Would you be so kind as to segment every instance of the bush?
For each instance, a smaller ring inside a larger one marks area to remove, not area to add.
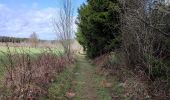
[[[6,68],[3,82],[3,87],[7,89],[0,88],[0,90],[4,91],[2,95],[0,92],[0,97],[5,97],[13,99],[20,98],[29,99],[33,99],[37,98],[38,99],[48,94],[48,89],[50,85],[54,80],[56,73],[60,73],[65,69],[66,65],[71,63],[71,61],[64,55],[55,54],[55,52],[53,51],[44,51],[39,54],[36,54],[36,55],[24,50],[25,49],[18,50],[10,51],[9,46],[7,52],[1,52],[4,56],[5,59],[1,59],[2,66],[3,66]]]

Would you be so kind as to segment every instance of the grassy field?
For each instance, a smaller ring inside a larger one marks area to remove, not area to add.
[[[10,53],[9,52],[12,54],[16,54],[14,53],[19,54],[29,54],[34,57],[35,57],[40,54],[44,52],[48,52],[53,53],[59,55],[57,54],[62,54],[62,50],[61,49],[53,48],[36,48],[22,47],[16,47],[18,48],[14,47],[8,47],[10,48],[4,47],[0,47],[0,80],[2,80],[5,72],[5,69],[1,61],[2,60],[6,59],[6,53]]]
[[[56,48],[36,48],[22,47],[16,47],[18,48],[14,47],[9,47],[9,49],[6,47],[0,47],[0,52],[3,53],[1,52],[6,52],[10,51],[12,53],[17,53],[15,52],[20,53],[25,53],[23,52],[28,53],[41,53],[45,51],[49,51],[58,52],[62,52],[62,49]]]

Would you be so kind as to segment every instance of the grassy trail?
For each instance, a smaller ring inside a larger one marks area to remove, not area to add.
[[[112,100],[110,93],[110,88],[106,88],[102,86],[101,87],[101,82],[103,82],[103,80],[106,80],[106,77],[102,75],[97,74],[96,71],[96,66],[91,63],[90,62],[88,59],[86,59],[84,55],[77,55],[75,65],[71,66],[58,76],[57,80],[55,81],[49,90],[51,95],[48,96],[53,97],[53,100]]]
[[[77,72],[75,74],[75,85],[74,87],[76,92],[76,96],[74,100],[100,100],[96,97],[99,97],[97,96],[97,92],[96,89],[97,91],[96,85],[97,87],[95,79],[95,70],[94,66],[91,65],[88,61],[83,55],[79,55],[77,58],[78,62],[77,60]]]

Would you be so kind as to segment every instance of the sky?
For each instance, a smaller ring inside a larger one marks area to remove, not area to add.
[[[52,19],[57,18],[59,15],[60,8],[62,7],[62,0],[0,0],[0,36],[9,36],[14,37],[27,38],[34,32],[36,32],[39,38],[45,40],[52,40],[57,39],[57,37],[54,31],[52,23]],[[77,10],[83,2],[87,1],[85,0],[72,0],[74,8],[74,18],[78,17],[77,16]],[[74,25],[74,30],[76,30],[76,26],[74,22],[73,27]]]

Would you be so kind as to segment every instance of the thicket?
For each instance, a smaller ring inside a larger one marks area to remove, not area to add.
[[[128,0],[126,2],[124,1],[121,2],[123,6],[122,5],[123,12],[121,15],[121,20],[122,46],[122,50],[124,51],[126,58],[127,56],[127,61],[130,66],[131,64],[133,68],[136,68],[136,66],[140,66],[148,75],[151,79],[156,79],[154,78],[160,77],[163,79],[168,79],[169,81],[170,74],[169,76],[170,67],[169,69],[170,53],[169,44],[170,39],[169,35],[170,21],[169,22],[170,15],[168,12],[170,11],[169,7],[170,6],[165,4],[165,1],[159,1],[161,2],[156,1],[152,2],[149,0],[138,0],[134,1]]]
[[[4,69],[3,77],[0,81],[0,100],[37,100],[41,99],[48,98],[49,93],[49,89],[51,85],[55,80],[56,79],[56,75],[60,73],[65,69],[67,65],[73,63],[73,60],[68,59],[66,55],[48,48],[49,49],[42,50],[42,52],[38,54],[32,53],[31,50],[26,50],[22,48],[16,48],[20,50],[15,49],[11,51],[9,46],[7,44],[6,52],[0,51],[0,56],[1,54],[0,61],[0,67]]]

